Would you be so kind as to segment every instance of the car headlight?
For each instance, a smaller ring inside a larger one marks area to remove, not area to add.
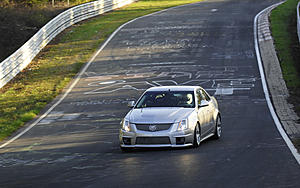
[[[176,130],[182,130],[180,131],[185,130],[188,128],[188,124],[187,119],[183,119],[185,120],[181,120],[178,124],[178,129]]]
[[[125,132],[130,132],[130,125],[129,121],[124,119],[121,124],[122,124],[122,130],[127,131]]]

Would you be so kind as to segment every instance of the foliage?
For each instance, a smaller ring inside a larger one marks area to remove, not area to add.
[[[300,79],[299,75],[300,69],[300,58],[298,54],[300,53],[299,43],[297,35],[296,18],[296,7],[299,0],[289,0],[274,10],[272,11],[271,18],[271,23],[272,35],[273,35],[279,59],[280,60],[284,78],[289,88],[290,87],[300,87]]]
[[[284,79],[290,92],[290,102],[294,104],[296,112],[300,115],[300,46],[297,34],[297,17],[296,15],[297,11],[296,7],[297,7],[298,0],[287,0],[287,1],[272,11],[270,19],[271,21],[271,26],[272,34],[277,52],[278,57],[280,62],[283,74]]]
[[[0,3],[1,6],[21,6],[38,7],[44,7],[50,5],[52,5],[52,0],[1,0]],[[89,2],[94,0],[69,0],[70,5],[75,5],[84,3]],[[60,5],[65,4],[69,1],[67,0],[54,0],[54,5]]]

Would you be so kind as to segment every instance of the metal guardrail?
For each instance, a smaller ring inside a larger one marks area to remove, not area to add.
[[[297,29],[299,44],[300,42],[300,16],[299,12],[300,12],[299,10],[300,6],[300,2],[298,2],[297,9]]]
[[[51,40],[65,29],[74,24],[81,21],[104,13],[131,3],[137,0],[98,0],[71,8],[63,12],[51,20],[44,26],[31,38],[21,47],[15,52],[6,59],[0,63],[0,89],[13,78],[29,64],[34,58]]]

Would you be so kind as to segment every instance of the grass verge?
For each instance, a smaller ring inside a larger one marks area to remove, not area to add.
[[[142,0],[128,6],[92,19],[76,25],[68,29],[50,44],[39,54],[25,70],[20,73],[10,82],[4,87],[0,89],[0,140],[4,139],[26,123],[31,120],[50,102],[54,99],[78,72],[84,63],[86,63],[102,42],[109,37],[111,33],[124,23],[138,17],[171,7],[191,3],[198,2],[201,0]]]
[[[289,102],[293,104],[299,117],[300,115],[300,46],[297,34],[297,6],[298,0],[288,0],[284,3],[273,10],[270,17],[271,23],[272,36],[273,36],[278,58],[279,58],[284,79],[286,83],[290,93]]]

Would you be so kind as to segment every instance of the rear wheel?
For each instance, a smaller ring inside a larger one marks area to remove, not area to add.
[[[219,139],[221,136],[222,131],[221,124],[221,120],[220,115],[218,115],[216,121],[215,129],[213,138],[215,139]]]
[[[196,147],[194,148],[199,147],[201,140],[201,133],[200,126],[198,123],[195,127],[194,133],[194,137],[193,146]]]

